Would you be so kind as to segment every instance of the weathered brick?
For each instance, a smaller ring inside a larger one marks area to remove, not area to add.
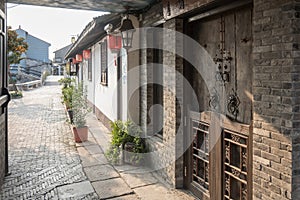
[[[270,160],[263,158],[259,156],[254,155],[253,157],[253,161],[256,162],[257,162],[264,165],[265,166],[270,166]]]
[[[280,133],[274,132],[270,132],[271,136],[272,139],[282,142],[287,143],[291,142],[291,139],[287,136]]]
[[[258,135],[253,135],[253,140],[257,143],[261,143],[262,141],[262,137]]]
[[[274,132],[279,131],[280,127],[275,125],[275,124],[266,123],[262,123],[262,128],[266,130],[272,131]],[[280,115],[278,112],[274,111],[270,111],[264,110],[264,114],[266,112],[268,112],[271,116],[274,115],[277,117],[281,116]],[[273,145],[277,145],[276,141]],[[275,141],[274,139],[273,141]]]
[[[286,182],[281,179],[275,178],[276,177],[271,177],[271,182],[275,184],[276,185],[277,185],[286,190],[291,191],[291,189],[292,189],[290,184],[286,184],[288,183]]]
[[[254,133],[261,136],[265,137],[270,138],[271,134],[271,132],[266,130],[255,128],[253,129],[253,133]]]
[[[266,95],[262,95],[262,101],[267,102],[281,103],[281,97],[280,96]]]
[[[267,145],[262,143],[257,143],[257,142],[253,144],[253,147],[266,152],[270,152],[270,149],[270,148],[272,148]]]
[[[262,167],[262,171],[271,176],[273,176],[277,178],[280,178],[281,172],[274,169],[270,167],[264,166]]]
[[[264,152],[261,152],[262,159],[263,158],[270,160],[272,162],[273,161],[279,163],[280,163],[281,159],[279,155],[278,157],[278,155],[266,152],[262,151]]]
[[[284,157],[287,151],[279,149],[280,148],[272,148],[271,146],[271,153],[278,156],[282,158]]]
[[[277,171],[282,173],[280,174],[291,175],[292,173],[292,172],[291,168],[285,166],[280,163],[272,161],[271,160],[271,165],[272,169],[273,169]]]
[[[259,46],[254,48],[253,51],[255,53],[267,52],[271,52],[272,50],[272,46],[268,45],[266,46]]]
[[[285,182],[289,184],[293,183],[292,182],[291,179],[292,181],[292,177],[289,175],[281,174],[281,179]]]
[[[275,185],[271,183],[273,182],[267,181],[262,181],[262,187],[266,188],[271,190],[272,192],[271,194],[275,192],[276,194],[280,194],[281,192],[280,187],[279,187]]]

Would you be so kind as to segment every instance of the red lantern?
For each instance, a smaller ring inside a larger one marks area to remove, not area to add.
[[[76,58],[73,58],[72,61],[73,64],[76,64],[77,62]]]
[[[80,54],[76,54],[76,61],[78,62],[82,62],[82,55]]]
[[[90,57],[90,50],[83,50],[83,58],[85,59],[89,59]]]
[[[108,44],[109,49],[113,50],[117,50],[121,49],[122,45],[122,38],[119,36],[112,35],[108,35],[109,45]]]

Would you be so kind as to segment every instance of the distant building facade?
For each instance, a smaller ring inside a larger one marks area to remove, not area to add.
[[[27,42],[28,46],[28,50],[22,55],[23,58],[18,65],[11,65],[11,73],[13,74],[20,73],[24,73],[22,72],[33,74],[37,76],[38,76],[44,71],[48,71],[50,68],[51,61],[49,58],[49,48],[51,44],[30,34],[19,26],[19,28],[15,30],[18,35],[18,37],[20,37],[24,38],[24,41]]]
[[[65,57],[66,54],[72,46],[74,44],[70,44],[66,46],[53,52],[55,55],[53,61],[52,75],[53,74],[64,74],[65,68],[67,62],[64,57]]]
[[[24,55],[24,57],[31,59],[37,60],[38,61],[42,61],[46,63],[50,63],[49,54],[49,48],[51,45],[51,44],[30,34],[26,31],[21,28],[21,26],[19,26],[19,27],[16,31],[19,37],[23,37],[28,44],[28,49]]]

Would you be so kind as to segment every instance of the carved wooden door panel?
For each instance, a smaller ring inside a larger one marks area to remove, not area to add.
[[[198,197],[201,199],[246,200],[252,199],[252,191],[251,186],[252,182],[251,165],[252,160],[251,153],[251,126],[234,122],[224,116],[216,115],[211,112],[206,112],[200,113],[189,111],[189,119],[187,124],[190,131],[189,141],[191,142],[191,147],[187,152],[189,155],[187,160],[190,164],[186,165],[187,169],[186,179],[188,188]]]
[[[250,124],[252,119],[251,113],[252,101],[252,72],[251,63],[252,41],[251,29],[252,17],[252,11],[250,7],[244,7],[197,21],[188,24],[187,33],[204,47],[211,57],[215,62],[215,68],[216,76],[214,81],[220,85],[220,89],[218,94],[210,94],[200,74],[192,67],[188,66],[185,73],[197,96],[200,105],[196,112],[193,102],[185,101],[191,107],[186,113],[188,121],[187,126],[186,144],[190,144],[190,147],[185,156],[185,185],[197,196],[201,199],[225,200],[229,199],[236,200],[252,199],[251,185],[252,183],[251,165],[252,167],[251,148],[252,137]],[[216,104],[221,105],[218,115],[211,115],[212,111],[218,110],[213,106]],[[216,98],[218,102],[212,103]]]

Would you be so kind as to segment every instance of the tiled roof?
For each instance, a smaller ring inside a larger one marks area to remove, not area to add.
[[[54,7],[66,8],[75,9],[94,10],[99,11],[105,11],[115,13],[122,13],[127,12],[132,13],[136,13],[141,10],[146,9],[154,3],[158,1],[156,0],[125,0],[127,1],[121,0],[7,0],[8,3],[24,4],[31,5],[43,6]]]
[[[106,14],[108,15],[103,15],[95,18],[87,25],[80,35],[76,41],[70,49],[66,54],[65,58],[67,58],[74,57],[77,53],[81,53],[83,50],[88,48],[99,41],[105,36],[107,35],[106,30],[105,32],[104,27],[109,23],[111,23],[114,27],[118,27],[121,21],[121,16],[117,14]]]

